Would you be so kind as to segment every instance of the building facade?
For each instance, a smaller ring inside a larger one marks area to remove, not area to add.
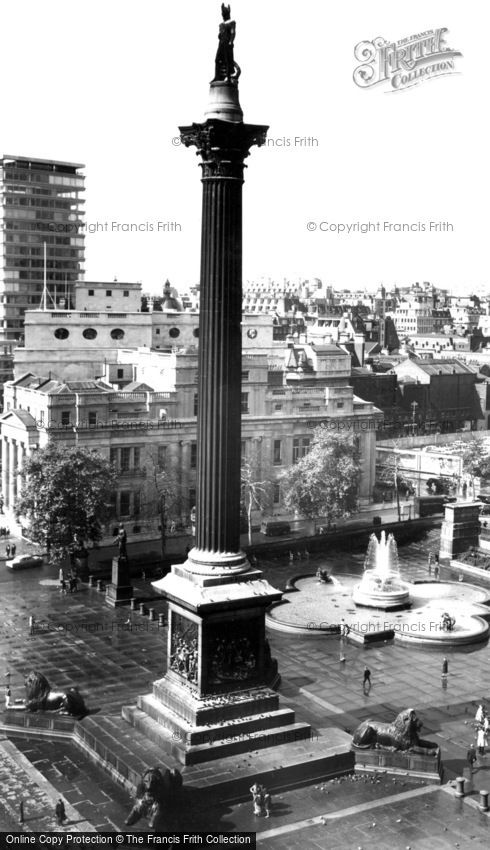
[[[64,308],[73,306],[74,283],[82,277],[84,254],[83,207],[84,176],[82,164],[4,155],[0,160],[0,343],[23,340],[24,312],[39,306],[43,295],[45,269],[47,298],[50,306]]]

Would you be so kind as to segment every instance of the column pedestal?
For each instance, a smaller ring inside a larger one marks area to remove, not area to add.
[[[446,505],[444,519],[441,530],[440,555],[440,560],[450,560],[467,551],[472,547],[479,548],[479,541],[480,525],[479,518],[480,502],[455,502]]]
[[[119,556],[112,559],[112,581],[106,588],[106,593],[105,602],[112,607],[117,607],[123,605],[129,604],[133,595],[133,588],[130,582],[129,562],[126,558]]]
[[[311,738],[310,724],[296,722],[294,711],[280,707],[278,694],[272,689],[280,682],[276,665],[265,637],[265,610],[283,595],[263,579],[260,571],[249,569],[244,573],[226,576],[200,575],[190,572],[185,565],[175,565],[169,575],[153,584],[169,601],[168,670],[164,677],[154,682],[152,693],[138,698],[138,709],[124,708],[124,717],[183,764],[195,764],[244,752]]]

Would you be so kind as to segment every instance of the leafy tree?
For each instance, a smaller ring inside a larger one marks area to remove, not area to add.
[[[490,478],[490,455],[488,442],[481,438],[475,438],[468,442],[459,440],[451,444],[451,448],[454,453],[460,455],[462,459],[463,472],[470,480],[473,492],[473,497],[475,497],[475,478],[487,480]]]
[[[247,520],[248,539],[249,545],[252,545],[252,512],[254,509],[259,510],[264,510],[269,506],[271,499],[271,482],[267,480],[260,480],[259,464],[259,460],[256,454],[242,458],[241,473],[241,504]]]
[[[97,542],[102,536],[104,523],[111,516],[111,497],[115,488],[116,475],[112,464],[103,456],[96,451],[51,443],[47,446],[32,453],[26,460],[20,472],[23,484],[15,506],[16,515],[26,521],[31,539],[46,547],[51,558],[57,561],[63,559],[69,554],[75,540]]]
[[[177,517],[181,493],[181,485],[176,472],[170,465],[158,458],[158,447],[148,446],[145,455],[145,462],[146,476],[144,490],[142,496],[142,506],[143,514],[150,519],[157,518],[160,531],[160,538],[162,557],[166,555],[167,528],[168,522]]]
[[[310,451],[294,465],[284,472],[282,476],[285,507],[290,510],[297,510],[303,515],[312,518],[325,515],[329,521],[349,514],[356,510],[360,461],[356,440],[353,435],[332,432],[323,425],[315,429]]]
[[[400,468],[400,455],[397,451],[383,456],[383,461],[377,469],[377,481],[383,484],[387,484],[392,487],[396,497],[398,521],[401,521],[400,492],[404,492],[414,493],[413,483],[406,476],[404,470]],[[394,440],[396,449],[399,444]]]

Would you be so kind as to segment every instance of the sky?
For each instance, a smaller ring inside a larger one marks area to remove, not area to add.
[[[273,0],[229,0],[237,28],[235,58],[241,68],[240,99],[246,122],[270,125],[268,146],[253,149],[247,161],[244,189],[244,281],[260,277],[292,280],[319,278],[327,285],[352,289],[427,281],[459,293],[490,289],[487,254],[489,215],[487,43],[490,15],[487,5],[449,0],[386,2],[303,0],[302,4]],[[204,120],[221,16],[218,0],[188,0],[184,4],[159,0],[86,0],[81,4],[59,0],[21,0],[2,9],[0,152],[84,163],[86,176],[86,223],[97,231],[86,235],[86,280],[141,280],[146,291],[158,292],[167,278],[182,291],[199,280],[201,195],[200,171],[194,149],[179,145],[179,126]],[[394,88],[391,80],[367,87],[356,86],[352,75],[361,62],[354,56],[355,45],[381,37],[391,43],[445,27],[444,44],[463,55],[453,59],[454,72]],[[371,232],[347,231],[347,225],[373,222]],[[448,222],[447,230],[430,230],[430,222]],[[395,224],[416,225],[408,232],[396,232]],[[142,226],[139,232],[125,232],[130,224]]]

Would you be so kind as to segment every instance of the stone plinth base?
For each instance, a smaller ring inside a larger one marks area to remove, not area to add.
[[[106,591],[105,601],[109,606],[114,607],[129,604],[133,595],[133,588],[130,582],[130,577],[129,564],[126,558],[118,557],[114,557],[112,563],[112,582],[107,586]]]
[[[164,751],[143,733],[128,725],[123,717],[93,715],[76,724],[75,743],[90,759],[108,772],[116,782],[133,794],[145,770],[156,766],[180,769],[184,777],[184,788],[192,789],[194,805],[197,797],[202,802],[204,796],[214,805],[221,801],[250,798],[249,788],[256,781],[264,783],[269,790],[275,793],[284,788],[297,787],[309,782],[322,781],[351,773],[354,768],[354,756],[350,749],[351,735],[338,728],[325,728],[311,739],[261,748],[255,747],[253,759],[237,758],[235,754],[206,763],[182,767],[182,763]]]
[[[185,765],[197,764],[254,750],[310,739],[312,729],[308,723],[296,722],[294,710],[280,707],[278,695],[274,691],[264,688],[246,692],[228,693],[225,698],[198,700],[164,680],[154,683],[153,694],[138,697],[138,707],[123,707],[123,717],[133,726],[175,759]]]
[[[480,530],[479,515],[481,503],[477,502],[454,502],[446,505],[444,519],[441,530],[440,559],[445,560],[450,560],[474,546],[478,547]]]
[[[443,769],[440,754],[440,749],[435,744],[430,753],[403,751],[393,751],[373,748],[363,749],[352,746],[352,751],[355,757],[355,772],[380,773],[422,780],[431,784],[440,784],[442,780],[442,773]]]

